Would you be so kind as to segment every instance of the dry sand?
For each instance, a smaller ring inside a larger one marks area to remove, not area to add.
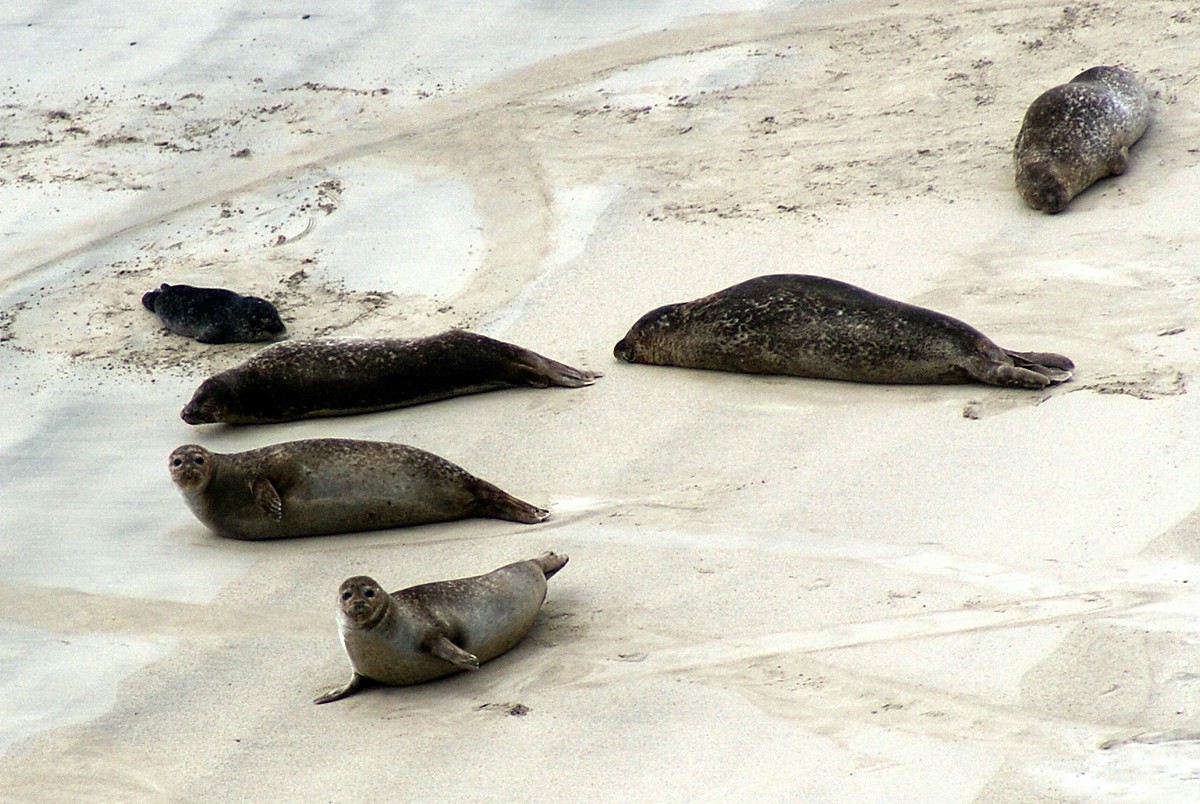
[[[117,25],[100,4],[4,15],[3,41],[24,78],[0,94],[0,704],[0,796],[8,800],[415,800],[1168,801],[1193,797],[1200,782],[1200,397],[1187,391],[1200,363],[1198,3],[913,1],[881,3],[722,4],[723,14],[685,17],[687,3],[637,4],[588,15],[530,3],[314,13],[228,9],[216,18],[182,3]],[[1041,395],[976,386],[906,389],[617,365],[610,348],[643,311],[770,272],[817,272],[956,315],[1010,348],[1064,352],[1079,365],[1075,380]],[[209,348],[164,333],[136,299],[161,281],[227,285],[275,300],[294,335],[419,335],[461,325],[607,375],[591,389],[500,392],[376,415],[257,428],[188,428],[177,411],[203,376],[240,361],[256,347]],[[187,512],[164,471],[168,452],[192,440],[223,452],[313,435],[392,439],[435,451],[554,513],[541,527],[482,521],[276,543],[240,543],[211,536]],[[571,555],[528,639],[478,672],[316,707],[309,701],[349,672],[333,628],[332,596],[344,576],[368,572],[391,588],[485,571],[550,548]],[[1010,147],[1027,104],[1043,89],[1105,62],[1137,70],[1152,96],[1154,118],[1124,177],[1099,183],[1054,218],[1024,209],[1012,186]]]

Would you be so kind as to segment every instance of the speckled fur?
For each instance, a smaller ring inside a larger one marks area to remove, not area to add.
[[[389,528],[475,517],[496,518],[532,524],[548,518],[548,512],[520,500],[437,455],[397,443],[338,439],[314,439],[288,442],[238,453],[216,454],[196,445],[179,446],[169,458],[169,469],[189,508],[203,524],[224,537],[251,540],[321,535]],[[256,482],[269,482],[282,505],[277,518],[264,508],[256,492]]]
[[[323,703],[354,693],[363,679],[386,685],[406,685],[419,683],[477,666],[512,649],[532,627],[546,596],[547,580],[565,565],[569,557],[548,552],[536,558],[510,564],[483,575],[423,584],[387,594],[377,582],[366,576],[349,577],[338,589],[337,619],[339,634],[355,675],[350,684],[316,700]],[[430,652],[435,642],[442,636],[460,650],[467,661],[455,664]]]
[[[171,285],[163,283],[159,289],[144,294],[142,300],[143,306],[156,314],[168,330],[204,343],[255,342],[272,340],[283,335],[287,329],[272,303],[258,297],[241,295],[227,289],[194,287],[187,285]]]
[[[760,374],[776,374],[877,383],[956,383],[974,381],[1015,387],[1038,388],[1067,379],[1074,364],[1061,355],[1021,353],[1004,350],[969,325],[940,313],[883,297],[838,280],[806,275],[770,275],[752,279],[695,301],[664,306],[644,315],[614,349],[615,357],[631,362]]]
[[[180,414],[189,423],[262,424],[306,418],[355,414],[403,407],[463,395],[522,385],[544,388],[550,386],[579,387],[591,384],[601,374],[573,368],[518,346],[458,329],[421,339],[323,339],[283,343],[264,349],[241,365],[206,379]]]
[[[1148,126],[1150,113],[1149,99],[1132,72],[1114,66],[1098,66],[1081,73],[1069,82],[1046,91],[1035,100],[1026,113],[1014,150],[1017,189],[1027,206],[1054,214],[1065,208],[1072,198],[1102,177],[1125,172],[1129,149],[1142,135]]]

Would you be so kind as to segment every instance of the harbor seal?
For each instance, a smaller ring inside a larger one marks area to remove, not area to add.
[[[567,366],[515,345],[461,330],[452,330],[434,336],[416,339],[322,339],[282,343],[263,349],[244,363],[205,380],[180,413],[186,423],[262,424],[314,417],[348,415],[404,407],[447,398],[515,386],[550,387],[579,387],[592,384],[601,374]]]
[[[169,457],[169,471],[191,511],[206,526],[223,537],[250,540],[322,535],[398,527],[474,517],[495,518],[530,524],[546,520],[548,512],[520,500],[435,454],[397,443],[340,439],[315,439],[288,442],[237,453],[219,454],[194,444],[177,447]]]
[[[156,314],[168,330],[207,344],[268,341],[284,335],[286,328],[275,307],[264,299],[253,296],[243,296],[227,289],[194,287],[187,285],[171,285],[164,283],[159,289],[147,292],[142,298],[143,307]]]
[[[548,580],[568,562],[568,556],[547,552],[536,558],[509,564],[484,575],[419,585],[388,594],[370,577],[358,576],[347,579],[339,586],[337,619],[340,639],[352,666],[351,681],[313,700],[317,705],[345,698],[372,683],[400,686],[419,683],[464,670],[473,669],[513,648],[531,628],[545,598]]]
[[[1127,167],[1130,147],[1140,138],[1148,126],[1150,109],[1149,100],[1133,73],[1115,66],[1097,66],[1080,73],[1068,83],[1054,87],[1040,95],[1027,110],[1014,149],[1017,189],[1027,206],[1054,214],[1065,208],[1072,198],[1104,176],[1122,174]]]
[[[810,275],[770,275],[757,277],[693,301],[661,307],[643,316],[614,348],[614,356],[628,362],[762,374],[776,374],[875,383],[944,384],[974,381],[1016,388],[1038,389],[1069,379],[1074,363],[1058,354],[1005,351],[971,326],[941,313],[883,297],[841,281]]]

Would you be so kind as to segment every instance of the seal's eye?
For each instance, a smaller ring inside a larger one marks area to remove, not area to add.
[[[198,465],[203,465],[205,461],[203,457],[197,457],[194,462]]]
[[[348,600],[352,597],[352,591],[347,590],[342,593],[341,598],[343,601]]]
[[[182,459],[178,458],[175,458],[173,462],[173,466],[178,467],[182,465]]]
[[[366,598],[372,598],[374,595],[374,590],[367,588],[363,593]]]

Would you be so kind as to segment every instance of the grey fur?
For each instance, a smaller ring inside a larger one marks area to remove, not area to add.
[[[1128,164],[1129,148],[1142,136],[1149,124],[1150,100],[1132,72],[1113,66],[1098,66],[1080,73],[1069,83],[1057,86],[1041,94],[1027,110],[1014,149],[1017,189],[1028,207],[1050,213],[1060,212],[1078,194],[1102,177],[1124,173]]]
[[[631,362],[760,374],[777,374],[876,383],[957,383],[973,381],[1012,387],[1038,389],[1069,378],[1074,364],[1063,355],[1007,351],[967,324],[937,312],[880,296],[841,281],[809,275],[771,275],[758,277],[694,301],[664,306],[644,315],[614,348],[615,357]]]

